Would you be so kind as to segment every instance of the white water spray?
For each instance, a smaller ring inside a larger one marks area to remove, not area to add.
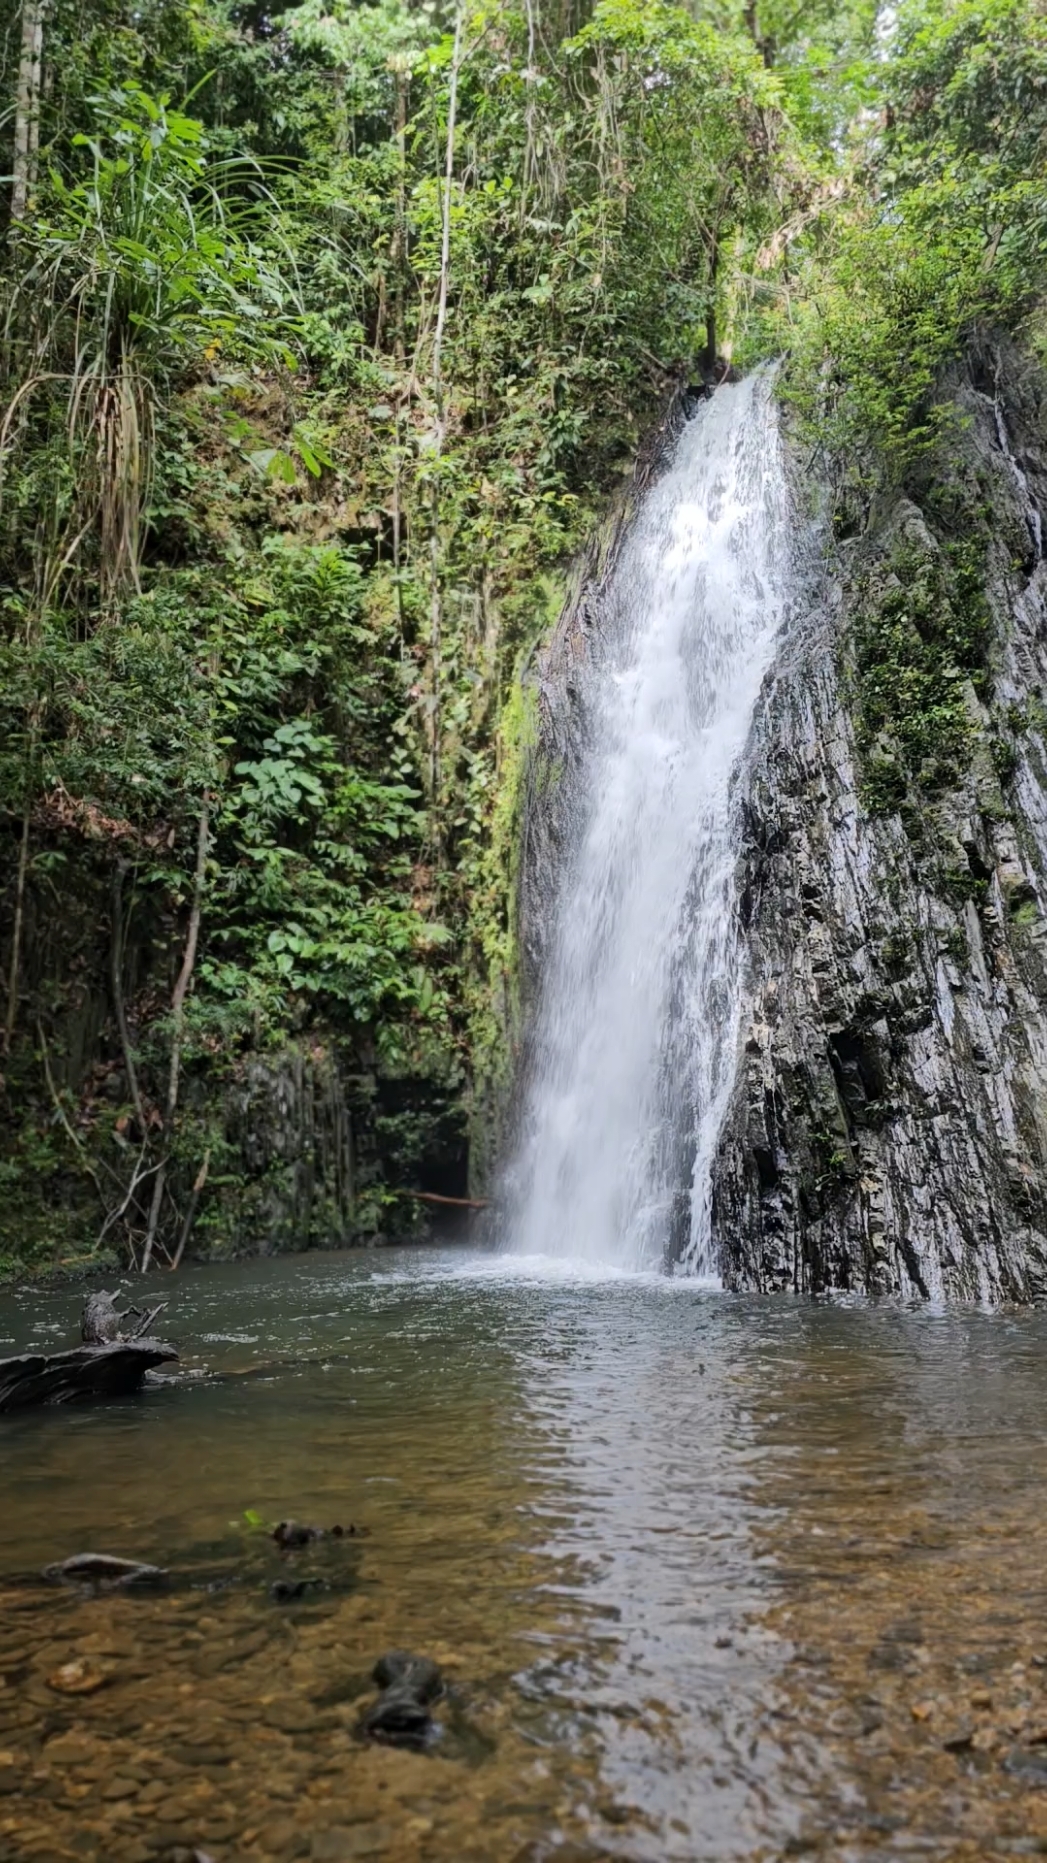
[[[671,466],[645,502],[615,570],[585,701],[589,729],[581,770],[580,827],[562,873],[546,955],[521,1143],[511,1174],[509,1248],[515,1253],[605,1264],[618,1269],[656,1268],[676,1258],[696,1273],[714,1273],[710,1244],[710,1166],[734,1073],[740,959],[733,880],[738,834],[732,782],[780,623],[787,582],[786,496],[775,410],[767,377],[721,387],[682,430]]]

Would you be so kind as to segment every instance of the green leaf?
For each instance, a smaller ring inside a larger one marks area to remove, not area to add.
[[[294,463],[287,453],[277,448],[266,448],[253,451],[246,456],[260,476],[274,479],[287,484],[294,484],[296,475]]]

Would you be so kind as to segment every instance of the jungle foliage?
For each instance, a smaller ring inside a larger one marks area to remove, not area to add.
[[[817,424],[825,451],[847,457],[866,485],[883,476],[897,482],[935,445],[950,417],[939,390],[944,372],[979,329],[1021,331],[1038,344],[1047,268],[1047,11],[1027,0],[959,0],[932,5],[925,2],[901,7],[862,80],[867,104],[852,126],[847,157],[823,210],[805,228],[781,277],[778,310],[790,328],[797,396]]]
[[[975,324],[1033,325],[1043,293],[1047,27],[1042,8],[1012,0],[912,0],[884,37],[874,4],[640,0],[306,1],[283,12],[220,0],[7,0],[2,46],[10,181],[0,292],[0,794],[5,847],[3,1181],[24,1202],[0,1252],[61,1251],[100,1232],[133,1261],[222,1231],[228,1207],[203,1185],[243,1174],[226,1109],[253,1058],[296,1050],[396,1093],[356,1189],[360,1234],[392,1223],[427,1153],[426,1106],[461,1122],[505,1063],[513,1039],[515,801],[527,739],[519,672],[556,613],[566,563],[606,506],[654,415],[733,350],[743,364],[784,350],[787,389],[862,490],[900,473],[939,435],[938,382]],[[24,1191],[51,1180],[31,1221]]]
[[[306,2],[282,15],[164,0],[152,7],[43,8],[27,0],[6,23],[14,183],[2,292],[0,796],[7,820],[7,1177],[63,1166],[96,1180],[107,1236],[133,1258],[177,1250],[196,1167],[223,1152],[221,1099],[248,1056],[303,1042],[340,1050],[349,1069],[438,1085],[460,1102],[505,1030],[489,1008],[514,966],[506,896],[511,839],[501,803],[513,759],[514,669],[547,624],[560,573],[675,380],[697,370],[714,328],[723,259],[740,227],[774,227],[782,119],[777,87],[752,43],[672,7],[606,0],[591,13],[496,5],[472,9]],[[39,967],[26,945],[54,915],[92,922]],[[102,995],[92,1073],[70,1032],[86,988]]]

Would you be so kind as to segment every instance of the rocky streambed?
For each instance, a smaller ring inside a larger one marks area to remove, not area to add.
[[[1038,1534],[1047,1498],[1045,1317],[859,1302],[847,1307],[716,1294],[650,1277],[544,1279],[527,1265],[429,1250],[371,1257],[317,1256],[190,1273],[178,1284],[178,1371],[134,1400],[2,1419],[7,1515],[0,1587],[0,1856],[45,1863],[319,1858],[692,1861],[928,1857],[942,1863],[1028,1853],[1047,1840],[1047,1592]],[[433,1661],[417,1670],[433,1737],[402,1745],[375,1739],[365,1723],[405,1675],[375,1664],[397,1650]],[[43,1581],[41,1568],[90,1545],[164,1569],[165,1579],[136,1587]],[[0,1302],[0,1330],[14,1347],[45,1341],[79,1313],[77,1295],[31,1290]]]

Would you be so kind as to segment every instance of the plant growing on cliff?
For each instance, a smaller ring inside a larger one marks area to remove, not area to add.
[[[1036,317],[1047,283],[1047,18],[1022,0],[957,0],[945,7],[909,0],[889,28],[882,58],[868,66],[872,109],[855,124],[850,162],[828,211],[815,216],[791,255],[800,261],[799,286],[785,285],[789,343],[795,354],[791,389],[817,427],[825,449],[848,452],[864,476],[900,478],[937,441],[950,417],[937,395],[943,372],[979,324],[1016,329]]]
[[[976,541],[937,548],[929,537],[919,541],[902,538],[881,570],[864,580],[854,631],[858,742],[864,761],[864,798],[873,812],[895,812],[913,790],[930,794],[957,785],[966,767],[976,729],[968,694],[985,695],[990,618],[983,588],[983,547]]]

